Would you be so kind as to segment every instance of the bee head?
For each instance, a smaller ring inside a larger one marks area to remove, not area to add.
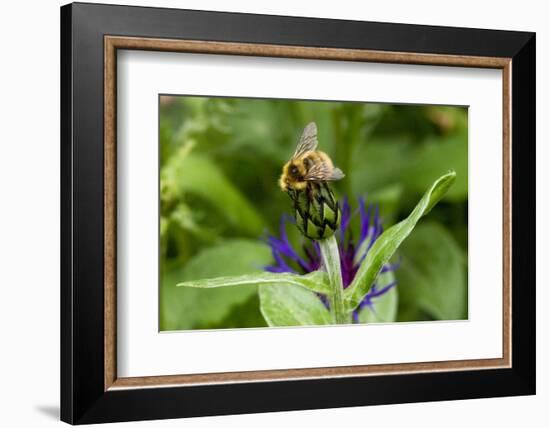
[[[304,188],[306,184],[303,180],[303,177],[305,173],[303,170],[302,164],[299,162],[291,160],[283,167],[283,171],[279,181],[279,185],[283,191],[287,191],[290,188]]]
[[[289,165],[288,171],[289,175],[290,175],[294,178],[297,179],[301,178],[301,174],[299,169],[294,162]]]

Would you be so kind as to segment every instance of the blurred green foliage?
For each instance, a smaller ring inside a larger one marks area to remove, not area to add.
[[[161,275],[160,298],[160,329],[230,328],[267,326],[259,310],[257,289],[243,286],[208,290],[174,286],[185,280],[256,272],[272,262],[269,248],[260,238],[267,232],[277,235],[281,214],[290,212],[290,200],[276,185],[282,166],[293,152],[304,125],[314,120],[318,127],[319,148],[328,153],[347,177],[334,185],[338,197],[365,196],[368,202],[380,204],[384,226],[388,227],[407,215],[427,187],[438,177],[451,169],[457,172],[457,180],[447,195],[409,237],[399,252],[400,267],[395,273],[399,285],[386,299],[391,317],[382,320],[412,321],[417,320],[462,319],[467,318],[468,109],[460,107],[395,105],[364,103],[162,96],[160,102],[160,265]],[[297,232],[289,229],[289,235],[298,242]]]

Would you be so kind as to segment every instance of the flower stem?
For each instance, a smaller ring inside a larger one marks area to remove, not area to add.
[[[318,241],[324,266],[328,275],[330,284],[331,292],[329,296],[330,309],[334,324],[344,324],[348,323],[347,317],[344,306],[342,277],[339,251],[337,242],[335,237],[333,235],[328,238]]]

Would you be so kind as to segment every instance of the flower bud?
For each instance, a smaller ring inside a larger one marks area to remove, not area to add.
[[[310,182],[305,190],[297,190],[293,189],[288,192],[294,204],[296,223],[302,234],[311,239],[318,240],[326,239],[333,235],[339,226],[341,216],[338,204],[329,186],[326,182]]]

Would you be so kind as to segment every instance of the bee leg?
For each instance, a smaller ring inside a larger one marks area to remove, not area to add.
[[[312,201],[315,195],[314,183],[308,183],[306,189],[308,200]]]

